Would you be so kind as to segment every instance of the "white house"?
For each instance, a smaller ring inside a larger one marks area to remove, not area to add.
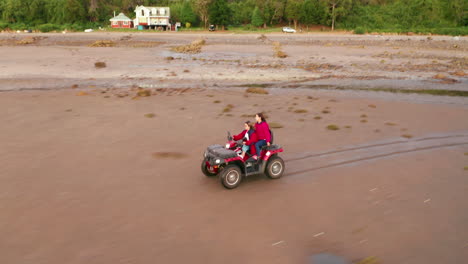
[[[161,27],[165,29],[170,26],[170,7],[146,7],[142,5],[135,8],[136,17],[134,20],[134,27],[142,26],[145,28],[154,28]]]

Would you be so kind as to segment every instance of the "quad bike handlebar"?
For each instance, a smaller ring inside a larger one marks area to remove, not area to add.
[[[238,140],[234,140],[232,136],[228,130],[227,135],[228,144],[227,142],[226,147],[227,148],[233,148],[242,147],[243,145],[243,139]]]

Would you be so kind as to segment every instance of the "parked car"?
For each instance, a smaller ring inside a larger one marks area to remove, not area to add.
[[[287,33],[296,33],[296,30],[289,27],[283,27],[282,30],[282,32]]]

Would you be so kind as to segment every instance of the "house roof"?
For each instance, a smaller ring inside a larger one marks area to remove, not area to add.
[[[170,11],[170,7],[164,7],[158,6],[160,7],[154,6],[146,6],[140,5],[142,6],[138,6],[135,8],[135,12],[138,12],[139,9],[144,9],[142,8],[149,10],[158,9],[156,10],[164,9],[169,15]]]
[[[138,6],[134,9],[140,8],[153,9],[153,8],[160,9],[160,8],[169,9],[169,7],[165,7],[159,6],[160,7],[156,6],[146,6],[140,5],[142,6]]]
[[[111,21],[131,21],[133,20],[129,18],[122,13],[118,14],[120,15],[114,17],[109,20]]]

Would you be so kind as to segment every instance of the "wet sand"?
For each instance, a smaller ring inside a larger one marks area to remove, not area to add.
[[[468,203],[466,199],[468,180],[468,128],[466,99],[455,97],[402,95],[333,91],[300,87],[285,89],[298,69],[286,70],[266,95],[247,94],[241,84],[265,82],[259,74],[276,74],[273,69],[234,69],[221,63],[190,68],[186,79],[180,66],[190,60],[164,61],[165,72],[174,71],[178,76],[154,76],[141,69],[129,72],[127,64],[132,53],[140,59],[134,65],[160,65],[153,61],[170,54],[167,47],[149,59],[144,56],[146,49],[129,47],[95,48],[76,46],[79,55],[66,57],[69,47],[46,43],[30,47],[0,46],[1,51],[11,50],[0,63],[8,72],[0,72],[0,121],[0,263],[7,263],[233,263],[311,263],[311,257],[324,252],[338,256],[353,264],[373,260],[379,263],[462,263],[468,259]],[[225,143],[227,130],[238,133],[249,116],[260,111],[266,112],[270,124],[276,123],[284,127],[273,129],[276,143],[283,146],[286,171],[282,179],[270,180],[264,176],[249,177],[235,190],[225,190],[217,178],[204,177],[199,167],[205,146]],[[107,68],[94,70],[94,62],[106,58]],[[207,44],[199,56],[207,56],[208,49],[221,49],[221,46]],[[150,90],[151,97],[137,96],[139,86]],[[204,80],[193,72],[216,71]],[[170,35],[165,41],[171,45],[184,39]],[[457,89],[467,78],[457,77],[460,83],[443,84]],[[336,85],[345,85],[347,78],[337,78]],[[340,130],[332,131],[325,128],[333,123]],[[15,60],[13,54],[29,54]],[[228,104],[234,105],[229,112],[223,112]],[[159,152],[168,152],[174,155],[153,155]],[[322,71],[312,73],[302,70],[308,74],[325,75]],[[421,73],[430,77],[436,71]],[[274,34],[268,38],[286,38]],[[272,57],[268,49],[264,58]],[[122,73],[130,76],[116,79]],[[294,54],[284,45],[287,54]],[[29,71],[20,73],[21,66]],[[362,59],[372,60],[367,54]],[[114,39],[123,36],[111,34]],[[234,73],[243,70],[245,75]]]

